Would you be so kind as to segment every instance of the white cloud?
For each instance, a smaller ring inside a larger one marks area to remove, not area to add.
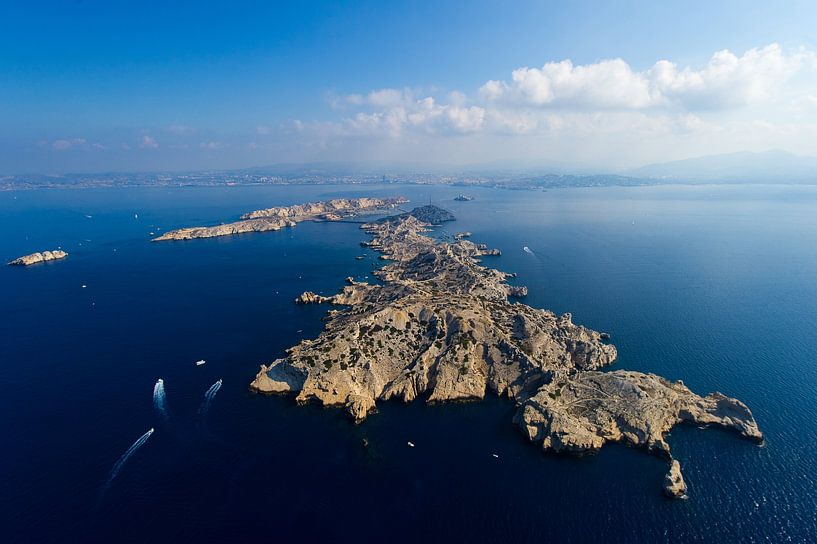
[[[87,143],[85,139],[79,138],[75,138],[71,139],[60,139],[56,140],[51,144],[53,149],[60,151],[72,149],[80,147],[85,147]]]
[[[144,134],[139,145],[140,148],[149,149],[158,149],[159,145],[156,140],[152,137]]]
[[[358,102],[365,107],[365,111],[360,111],[344,119],[339,123],[327,123],[329,127],[341,134],[360,136],[387,136],[396,138],[407,132],[464,134],[481,130],[485,120],[485,109],[478,106],[467,106],[465,96],[459,93],[453,95],[454,102],[446,104],[440,103],[432,96],[416,98],[414,92],[408,90],[382,89],[365,95],[351,95],[345,98],[346,105]]]
[[[333,121],[292,122],[290,133],[308,150],[343,150],[341,157],[394,153],[401,158],[428,159],[432,155],[441,155],[441,160],[462,156],[478,161],[517,156],[549,157],[555,160],[594,160],[620,163],[662,160],[687,155],[726,152],[742,149],[787,148],[817,155],[817,143],[810,143],[817,120],[817,54],[805,48],[792,50],[773,44],[737,54],[726,50],[716,52],[698,66],[683,66],[661,59],[644,69],[636,69],[622,59],[609,59],[583,65],[567,60],[547,62],[538,68],[522,67],[512,71],[508,79],[491,79],[472,92],[411,88],[385,88],[343,96],[331,95],[328,102],[339,117]],[[790,127],[783,132],[752,121],[775,120],[775,126]],[[800,141],[794,127],[801,127]]]
[[[490,80],[481,87],[480,94],[485,101],[541,107],[588,110],[621,109],[676,108],[693,111],[734,107],[758,103],[772,99],[781,86],[805,67],[814,67],[815,55],[811,52],[803,50],[786,53],[777,43],[765,47],[751,49],[739,56],[727,50],[716,52],[702,68],[680,67],[668,60],[660,60],[646,71],[635,71],[622,59],[604,60],[596,63],[576,66],[569,60],[547,63],[540,68],[520,68],[512,72],[511,82]]]
[[[161,144],[163,149],[197,149],[200,154],[224,148],[306,160],[339,159],[388,159],[474,163],[506,159],[518,159],[629,166],[699,154],[779,148],[805,154],[817,154],[817,58],[811,49],[786,49],[774,44],[738,53],[721,50],[689,67],[665,59],[636,68],[619,58],[583,64],[567,60],[554,60],[537,67],[519,67],[503,78],[492,79],[472,89],[457,90],[414,87],[373,89],[346,95],[326,95],[332,118],[320,120],[295,119],[279,125],[250,125],[246,140],[226,140],[217,133],[187,143],[167,133],[185,135],[190,129],[181,125],[154,127],[139,134],[133,148],[158,149],[160,144],[149,134],[165,134],[170,140]],[[39,142],[40,147],[58,150],[92,149],[99,145],[76,138]]]

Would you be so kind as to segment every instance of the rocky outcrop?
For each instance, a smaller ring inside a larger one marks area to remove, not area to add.
[[[621,370],[610,372],[592,372],[554,373],[552,379],[522,404],[516,420],[530,440],[541,443],[545,450],[581,452],[597,450],[608,441],[624,442],[669,456],[670,451],[664,437],[675,425],[685,422],[708,425],[717,425],[735,430],[745,437],[761,442],[762,436],[748,407],[739,401],[717,393],[702,397],[692,392],[681,382],[671,382],[653,374]]]
[[[242,215],[240,221],[213,226],[191,227],[173,230],[153,239],[153,241],[182,240],[223,236],[252,232],[274,231],[293,226],[302,221],[337,221],[351,217],[360,213],[392,209],[403,203],[408,202],[406,198],[398,197],[389,199],[362,198],[356,199],[337,199],[324,202],[318,202],[286,207],[278,207],[259,210]]]
[[[317,217],[323,215],[330,214],[340,218],[358,213],[381,209],[390,209],[409,201],[401,197],[386,199],[380,199],[363,197],[355,199],[337,199],[321,202],[310,203],[285,207],[274,207],[250,212],[241,216],[244,220],[264,218],[281,218],[296,219],[306,217]]]
[[[316,339],[305,340],[288,350],[287,357],[272,364],[299,369],[306,377],[297,397],[299,401],[316,401],[326,405],[344,406],[356,420],[363,420],[380,400],[397,398],[408,401],[427,395],[429,401],[480,399],[489,391],[520,399],[554,369],[596,369],[610,364],[617,356],[614,346],[603,343],[599,333],[574,324],[569,314],[559,316],[547,311],[509,302],[506,274],[481,266],[476,259],[487,251],[467,240],[441,244],[424,235],[427,225],[411,214],[393,220],[363,225],[374,237],[370,244],[391,262],[375,273],[385,284],[375,285],[353,281],[332,298],[306,293],[298,299],[302,302],[326,302],[347,307],[331,311],[324,332]],[[426,209],[422,213],[440,217],[442,213]],[[252,384],[269,387],[265,377]]]
[[[671,382],[659,376],[624,370],[611,372],[555,372],[548,383],[539,388],[533,396],[523,402],[514,420],[530,440],[541,444],[546,451],[581,453],[596,451],[608,442],[621,442],[645,448],[672,460],[665,486],[667,493],[678,498],[685,495],[686,488],[680,473],[680,464],[673,460],[665,436],[675,425],[686,422],[702,425],[715,425],[734,430],[744,437],[761,443],[763,437],[748,407],[740,401],[716,392],[704,397],[691,392],[682,382]]]
[[[507,286],[508,295],[520,298],[528,296],[528,288],[525,286],[511,286]]]
[[[434,205],[427,205],[415,208],[411,211],[399,215],[383,218],[378,221],[380,223],[390,222],[392,223],[401,221],[410,217],[412,217],[423,223],[430,225],[436,225],[455,220],[455,216],[449,211]]]
[[[322,296],[310,291],[306,291],[297,297],[294,301],[298,304],[314,304],[318,303],[331,302],[333,299],[330,297],[326,297]]]
[[[54,250],[52,251],[46,251],[33,253],[20,257],[9,262],[8,265],[21,266],[27,266],[48,261],[63,259],[67,257],[69,253],[59,250]]]
[[[676,460],[672,459],[669,470],[664,479],[664,491],[667,496],[676,499],[683,499],[687,498],[686,492],[687,488],[681,472],[680,463]]]
[[[262,367],[250,387],[261,392],[294,392],[298,401],[343,407],[358,422],[366,418],[382,400],[399,399],[408,402],[422,397],[428,402],[482,399],[488,391],[513,399],[520,405],[514,420],[530,440],[541,444],[547,452],[593,452],[607,442],[616,441],[643,447],[672,459],[665,436],[674,425],[684,422],[728,427],[757,442],[763,439],[750,410],[741,402],[716,392],[701,398],[679,382],[672,383],[656,375],[625,371],[598,372],[616,359],[616,348],[608,343],[609,336],[573,323],[571,314],[557,314],[508,300],[508,295],[523,296],[527,289],[506,284],[509,275],[480,265],[479,258],[491,250],[463,239],[450,243],[436,241],[424,234],[430,226],[416,217],[442,217],[444,210],[424,209],[362,226],[374,238],[365,243],[389,262],[375,273],[383,284],[372,285],[347,278],[348,285],[331,298],[307,292],[298,298],[299,303],[327,302],[336,306],[328,312],[324,331],[316,338],[303,340],[287,350],[286,356]],[[670,464],[671,496],[681,496],[686,492],[679,465]]]

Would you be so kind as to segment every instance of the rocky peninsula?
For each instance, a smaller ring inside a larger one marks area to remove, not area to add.
[[[250,388],[263,393],[297,393],[296,401],[342,407],[359,423],[375,410],[378,400],[399,399],[406,402],[421,398],[428,402],[480,400],[489,392],[513,399],[519,407],[513,419],[525,435],[549,452],[593,452],[609,441],[622,442],[664,455],[670,462],[664,490],[671,497],[684,498],[686,489],[677,460],[673,459],[665,437],[674,425],[685,422],[726,427],[753,441],[763,440],[749,407],[717,392],[701,398],[679,382],[672,383],[656,375],[628,371],[598,372],[616,361],[616,348],[607,342],[609,336],[573,323],[571,314],[557,314],[508,300],[509,295],[524,296],[526,289],[505,283],[511,275],[481,265],[481,258],[499,252],[460,238],[451,243],[437,241],[425,235],[431,225],[426,219],[449,219],[446,211],[427,205],[408,213],[361,226],[373,239],[362,244],[377,250],[389,264],[374,272],[383,285],[372,285],[347,278],[348,285],[331,298],[307,292],[298,297],[297,303],[327,303],[337,306],[329,312],[324,331],[317,338],[304,340],[287,350],[286,356],[262,366]]]
[[[67,252],[60,250],[54,250],[52,251],[46,251],[29,254],[18,258],[8,262],[8,265],[21,266],[27,266],[48,261],[63,259],[69,256]]]
[[[213,226],[188,227],[170,231],[153,239],[153,241],[184,240],[232,235],[251,232],[275,231],[287,227],[292,227],[303,221],[338,221],[350,218],[362,213],[393,209],[409,200],[397,197],[388,199],[365,198],[349,199],[336,199],[324,202],[317,202],[285,207],[276,207],[252,211],[241,216],[239,221]]]

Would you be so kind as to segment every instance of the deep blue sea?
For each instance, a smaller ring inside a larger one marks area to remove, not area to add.
[[[815,542],[817,534],[817,187],[727,186],[562,189],[545,192],[469,189],[476,201],[454,202],[459,187],[355,186],[94,189],[0,192],[0,257],[5,261],[33,251],[63,247],[69,259],[26,268],[0,266],[0,412],[4,424],[0,463],[0,542],[592,542]],[[519,274],[514,281],[531,289],[526,304],[574,314],[574,321],[611,334],[620,354],[615,367],[654,372],[683,381],[701,395],[717,389],[748,403],[767,439],[762,447],[720,430],[677,427],[669,441],[689,484],[689,501],[669,501],[660,493],[667,462],[642,451],[614,444],[589,457],[544,454],[512,426],[513,403],[491,397],[480,403],[444,405],[385,403],[367,422],[356,426],[339,410],[296,405],[291,397],[264,397],[247,391],[259,365],[282,355],[285,348],[320,332],[326,306],[296,306],[291,300],[305,290],[334,294],[348,275],[363,279],[382,261],[354,259],[365,236],[354,223],[305,223],[282,231],[175,243],[150,243],[151,232],[231,220],[248,210],[342,196],[403,194],[419,205],[431,201],[452,210],[459,219],[436,232],[473,231],[473,240],[503,250],[485,264]],[[149,427],[156,430],[107,483],[116,462]],[[153,388],[158,377],[164,379],[168,418],[153,408]],[[205,392],[220,378],[224,384],[206,407]]]

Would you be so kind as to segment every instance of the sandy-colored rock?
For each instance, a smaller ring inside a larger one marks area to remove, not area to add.
[[[285,207],[277,207],[254,211],[241,216],[241,220],[230,223],[212,226],[191,227],[173,230],[153,239],[153,241],[180,240],[225,236],[251,232],[260,232],[280,230],[285,227],[292,227],[302,221],[338,221],[360,213],[392,209],[408,201],[403,197],[387,199],[362,198],[354,199],[337,199],[324,202],[317,202]]]
[[[347,278],[348,285],[336,296],[324,297],[308,292],[299,297],[299,302],[326,302],[346,307],[330,311],[325,331],[316,339],[308,339],[289,349],[286,359],[279,364],[299,369],[306,377],[297,399],[346,407],[358,421],[374,410],[378,400],[397,398],[409,401],[425,394],[430,402],[483,398],[488,390],[517,399],[553,369],[591,369],[606,366],[615,359],[615,347],[602,343],[600,334],[572,323],[570,315],[558,316],[550,312],[507,301],[506,274],[481,266],[476,259],[487,250],[463,239],[452,244],[436,242],[423,234],[427,226],[410,213],[391,220],[363,225],[374,238],[370,244],[392,262],[376,272],[385,285],[370,285]],[[438,218],[446,215],[424,207],[422,214]],[[256,381],[260,387],[266,384],[263,378]]]
[[[686,499],[687,488],[681,470],[680,464],[677,460],[673,459],[668,472],[665,477],[664,482],[664,491],[667,496],[677,499]]]
[[[312,304],[328,302],[332,302],[334,298],[322,296],[310,291],[306,291],[300,295],[294,301],[299,304]]]
[[[451,243],[437,241],[423,234],[430,225],[417,218],[446,219],[448,212],[426,205],[418,210],[362,226],[374,238],[361,244],[377,251],[389,262],[374,273],[384,284],[372,285],[347,278],[347,285],[337,294],[328,298],[307,291],[298,298],[299,303],[332,303],[323,332],[315,339],[306,339],[287,350],[287,356],[261,368],[250,388],[263,392],[295,392],[297,401],[342,407],[359,423],[375,410],[378,401],[395,398],[408,402],[423,397],[429,402],[482,399],[488,391],[514,399],[520,407],[513,419],[530,440],[540,443],[546,451],[571,452],[596,451],[609,441],[624,442],[662,454],[671,461],[665,489],[671,496],[683,496],[686,490],[678,463],[673,461],[665,437],[674,425],[684,422],[727,427],[754,441],[763,440],[749,407],[720,393],[699,397],[680,382],[672,383],[656,375],[628,371],[598,372],[616,359],[616,348],[608,343],[610,336],[573,323],[571,314],[560,315],[508,300],[508,295],[523,296],[527,289],[507,285],[506,278],[515,276],[481,266],[479,259],[492,251],[460,237]]]
[[[21,266],[27,266],[48,261],[63,259],[67,257],[68,253],[61,250],[54,250],[52,251],[46,251],[34,253],[20,257],[9,262],[8,265]]]
[[[530,440],[540,443],[546,451],[584,452],[597,450],[608,442],[622,442],[648,449],[672,460],[669,446],[665,439],[666,434],[676,425],[685,422],[707,425],[715,425],[734,430],[744,437],[760,443],[763,437],[748,407],[740,401],[716,392],[704,397],[691,392],[682,382],[671,382],[653,374],[619,370],[612,372],[558,372],[530,398],[523,402],[515,417],[515,421]],[[680,465],[672,462],[670,473],[674,489],[683,495],[686,489],[680,474]]]
[[[302,388],[304,380],[304,375],[297,369],[289,365],[282,364],[284,360],[278,360],[269,365],[262,365],[252,385],[253,390],[264,393],[288,393],[294,391],[298,391]]]
[[[530,398],[523,403],[516,417],[517,422],[531,441],[541,442],[545,450],[578,452],[598,449],[608,441],[625,442],[669,455],[670,449],[664,438],[672,427],[683,422],[708,425],[716,425],[735,430],[743,436],[756,441],[762,441],[762,436],[749,408],[739,401],[717,393],[702,397],[692,392],[682,382],[671,382],[657,375],[623,370],[609,372],[589,372],[557,373]]]

